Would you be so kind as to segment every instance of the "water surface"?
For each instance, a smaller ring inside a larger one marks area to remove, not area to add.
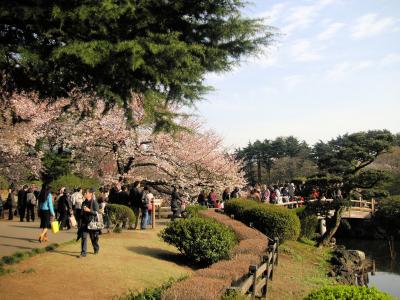
[[[337,244],[345,245],[347,249],[355,249],[363,251],[370,260],[375,260],[376,270],[375,276],[369,273],[369,282],[368,286],[370,287],[374,286],[381,290],[390,294],[400,300],[400,243],[398,240],[395,244],[397,255],[396,259],[391,259],[390,256],[389,249],[387,241],[379,240],[346,239],[338,239]]]

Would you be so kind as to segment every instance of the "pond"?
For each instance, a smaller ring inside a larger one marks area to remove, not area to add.
[[[390,257],[389,249],[387,241],[379,240],[346,239],[340,238],[342,239],[337,239],[337,244],[346,246],[346,249],[356,249],[365,252],[366,256],[372,260],[375,260],[376,271],[375,275],[369,274],[369,288],[374,286],[381,290],[390,294],[400,299],[400,241],[395,241],[395,247],[397,254],[397,258],[392,260]]]

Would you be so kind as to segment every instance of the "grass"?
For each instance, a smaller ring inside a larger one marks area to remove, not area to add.
[[[73,244],[77,242],[74,240],[72,240],[61,244],[55,243],[49,245],[44,248],[35,248],[30,251],[17,251],[13,254],[9,256],[3,256],[0,260],[0,276],[11,273],[7,271],[11,269],[5,269],[5,265],[13,265],[19,263],[24,260],[42,253],[53,251],[55,250],[62,245],[64,245]]]
[[[299,241],[287,241],[279,247],[279,264],[276,270],[268,292],[268,299],[302,299],[310,292],[315,289],[334,284],[335,280],[327,276],[330,269],[331,250],[328,248],[316,248],[313,241],[307,239],[303,239]]]
[[[31,268],[29,268],[21,272],[27,274],[33,273],[36,273],[35,269]]]
[[[122,295],[119,299],[120,300],[156,300],[161,299],[161,293],[165,290],[169,288],[173,283],[184,280],[189,276],[185,275],[180,277],[176,279],[171,277],[169,280],[162,285],[158,287],[152,288],[147,288],[143,291],[130,291],[126,294]]]

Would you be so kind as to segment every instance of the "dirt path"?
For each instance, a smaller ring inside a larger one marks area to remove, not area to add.
[[[0,299],[90,299],[108,299],[117,298],[130,290],[141,290],[147,287],[159,286],[171,277],[175,278],[185,274],[191,273],[191,269],[180,263],[181,259],[174,248],[162,242],[157,236],[158,230],[139,231],[127,232],[121,234],[105,235],[100,236],[100,254],[96,256],[92,254],[93,250],[89,241],[88,254],[87,258],[77,258],[80,252],[80,243],[62,246],[53,252],[38,255],[11,267],[15,272],[0,277]]]
[[[45,245],[38,242],[38,238],[41,231],[39,228],[40,222],[36,220],[35,222],[18,222],[19,218],[15,217],[13,221],[4,220],[0,220],[0,257],[8,255],[11,255],[17,251],[24,251],[45,247]],[[61,243],[69,241],[76,238],[76,229],[72,229],[68,231],[61,231],[56,234],[49,233],[49,238],[51,243]]]

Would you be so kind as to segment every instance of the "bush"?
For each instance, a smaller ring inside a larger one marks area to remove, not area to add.
[[[318,229],[319,223],[318,217],[314,214],[308,211],[305,206],[294,209],[294,211],[299,218],[300,220],[301,225],[301,229],[300,236],[309,239],[313,239],[315,236]]]
[[[190,260],[195,263],[203,265],[209,265],[220,260],[221,259],[228,258],[230,252],[236,242],[235,234],[227,227],[211,219],[195,217],[188,219],[180,219],[169,223],[167,227],[161,232],[162,239],[166,242],[177,247],[179,251],[183,254]]]
[[[196,205],[191,205],[186,207],[186,217],[189,218],[193,217],[197,217],[199,216],[199,212],[203,210],[206,210],[207,208],[206,206]]]
[[[351,286],[338,285],[336,286],[326,287],[311,293],[305,298],[305,300],[344,299],[374,300],[390,300],[395,298],[374,288]]]
[[[258,203],[252,200],[240,199],[234,199],[226,202],[224,210],[229,215],[233,214],[235,218],[249,225],[251,222],[254,227],[268,236],[272,238],[277,237],[279,238],[281,242],[288,240],[295,240],[299,237],[300,231],[300,221],[294,212],[286,208],[265,204]]]
[[[62,187],[66,187],[70,189],[73,189],[79,187],[84,188],[82,189],[89,188],[93,188],[97,189],[100,187],[100,183],[97,179],[93,178],[89,178],[81,177],[71,174],[67,175],[65,175],[60,177],[56,180],[52,181],[51,186],[51,188],[54,192],[59,190]]]
[[[110,223],[114,225],[114,227],[127,223],[132,224],[135,222],[135,217],[134,213],[131,208],[128,207],[124,205],[114,204],[107,204],[106,207],[106,212],[108,216],[109,220]],[[117,232],[118,234],[118,231],[114,231]]]

